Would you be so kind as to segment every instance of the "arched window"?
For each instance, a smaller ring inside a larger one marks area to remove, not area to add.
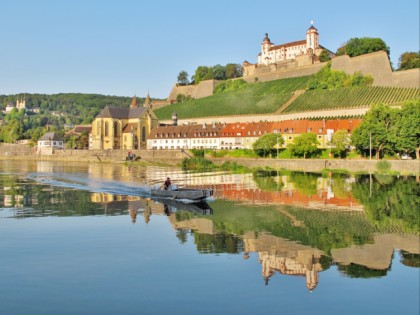
[[[114,137],[117,137],[118,135],[118,122],[114,122]]]
[[[142,142],[145,142],[146,140],[146,128],[144,125],[142,128],[142,135],[141,133]]]
[[[108,137],[109,135],[109,123],[107,122],[105,122],[105,137]]]

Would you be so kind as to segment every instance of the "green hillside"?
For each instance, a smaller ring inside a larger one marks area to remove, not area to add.
[[[291,113],[309,111],[323,110],[366,107],[373,103],[383,103],[391,105],[401,103],[406,100],[415,99],[420,96],[420,89],[410,88],[380,87],[345,87],[333,90],[317,90],[307,91],[288,106],[282,113]]]
[[[305,76],[307,77],[290,78],[265,82],[252,83],[238,90],[221,93],[208,97],[175,104],[154,110],[160,120],[169,120],[175,111],[180,119],[218,116],[225,116],[261,114],[273,114],[281,108],[292,96],[294,91],[307,89],[309,83],[313,76]],[[420,98],[420,89],[411,88],[356,86],[354,87],[343,87],[332,89],[320,89],[307,91],[295,99],[290,105],[283,109],[282,113],[292,113],[308,111],[339,109],[361,107],[369,107],[372,103],[399,104],[407,100]]]
[[[274,112],[286,102],[290,99],[294,91],[305,89],[311,76],[306,77],[292,78],[267,82],[258,82],[236,91],[231,91],[218,94],[208,97],[171,105],[154,110],[159,119],[170,119],[173,112],[176,112],[180,118],[193,118],[198,117],[221,116],[256,114],[268,114]]]

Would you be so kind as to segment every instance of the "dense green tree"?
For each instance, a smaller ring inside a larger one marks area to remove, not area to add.
[[[324,49],[323,49],[320,54],[319,57],[320,62],[326,62],[331,60],[330,54],[329,54],[328,50]]]
[[[263,157],[266,157],[270,155],[273,155],[276,150],[277,150],[277,146],[280,147],[284,144],[284,140],[282,136],[280,134],[276,133],[267,133],[258,138],[256,142],[253,143],[253,149],[256,154]]]
[[[189,83],[188,77],[188,73],[186,71],[182,71],[178,74],[177,81],[179,85],[188,85]]]
[[[212,67],[213,76],[213,79],[218,80],[226,80],[226,68],[222,66],[219,64],[218,64]]]
[[[399,59],[398,70],[406,70],[411,69],[420,68],[420,52],[406,52],[402,54],[401,55]]]
[[[353,145],[361,152],[367,154],[371,147],[375,152],[377,160],[386,152],[393,152],[393,147],[396,141],[394,129],[395,127],[394,121],[397,119],[396,110],[391,108],[387,105],[383,104],[372,105],[370,110],[365,115],[362,122],[353,132],[351,139]]]
[[[218,94],[223,92],[234,91],[239,90],[249,85],[248,84],[248,83],[242,79],[237,79],[233,80],[229,79],[220,83],[216,86],[214,90],[214,94]]]
[[[226,65],[226,77],[227,79],[231,79],[238,78],[243,76],[243,74],[242,65],[230,63]]]
[[[195,77],[195,84],[197,84],[201,82],[202,81],[207,80],[214,79],[213,72],[211,67],[204,66],[200,66],[196,68],[194,79]]]
[[[41,127],[37,127],[37,128],[31,130],[30,135],[30,137],[33,143],[36,144],[39,139],[44,135],[45,131],[45,129]]]
[[[420,100],[416,100],[414,101],[410,101],[405,103],[397,114],[397,118],[395,122],[397,128],[392,128],[395,133],[394,139],[396,139],[395,144],[395,148],[399,153],[403,153],[415,154],[418,160],[420,157]]]
[[[390,53],[390,49],[383,40],[379,38],[374,38],[364,37],[362,38],[352,38],[344,45],[337,50],[336,54],[337,56],[346,54],[352,57],[375,52],[383,50],[383,51],[387,52],[389,58]]]
[[[339,130],[333,134],[331,140],[327,145],[331,146],[331,151],[335,156],[344,157],[346,153],[348,150],[351,140],[350,141],[350,136],[347,131],[348,130]]]
[[[294,138],[293,143],[292,143],[287,146],[293,155],[298,156],[302,156],[305,158],[308,156],[312,156],[317,153],[318,153],[318,147],[319,143],[317,139],[317,135],[314,133],[308,132],[310,133],[304,133]]]
[[[333,70],[331,68],[331,63],[329,63],[309,79],[307,90],[311,90],[326,89],[330,90],[342,87],[351,86],[367,86],[373,84],[373,78],[370,76],[363,76],[360,72],[356,72],[352,75],[347,74],[343,71]]]
[[[7,124],[0,127],[0,140],[6,143],[15,143],[17,140],[22,139],[23,134],[23,130],[21,122],[17,119],[10,120]]]
[[[242,75],[242,67],[238,64],[228,64],[225,66],[218,64],[210,67],[206,66],[200,66],[195,70],[195,74],[191,79],[191,81],[194,81],[194,84],[197,84],[204,80],[213,80],[211,79],[219,80],[223,80],[241,77]]]

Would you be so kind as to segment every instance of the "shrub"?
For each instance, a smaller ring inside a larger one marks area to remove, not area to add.
[[[388,173],[391,169],[391,163],[389,161],[385,160],[382,160],[377,162],[376,167],[377,171],[381,174]]]

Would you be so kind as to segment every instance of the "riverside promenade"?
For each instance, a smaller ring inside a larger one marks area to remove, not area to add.
[[[278,170],[283,169],[294,171],[315,172],[320,172],[326,169],[333,170],[346,170],[352,173],[374,173],[377,169],[378,160],[358,159],[290,159],[245,158],[207,158],[214,163],[220,165],[226,162],[233,162],[251,168],[263,168],[267,167]],[[49,161],[78,162],[107,163],[129,163],[126,159],[129,150],[45,150],[40,152],[33,148],[23,145],[0,144],[0,160],[26,160]],[[139,162],[172,166],[179,166],[184,158],[190,157],[193,155],[187,151],[181,150],[132,150],[137,157]],[[420,176],[420,160],[388,160],[391,166],[391,170],[402,175],[413,175]]]

